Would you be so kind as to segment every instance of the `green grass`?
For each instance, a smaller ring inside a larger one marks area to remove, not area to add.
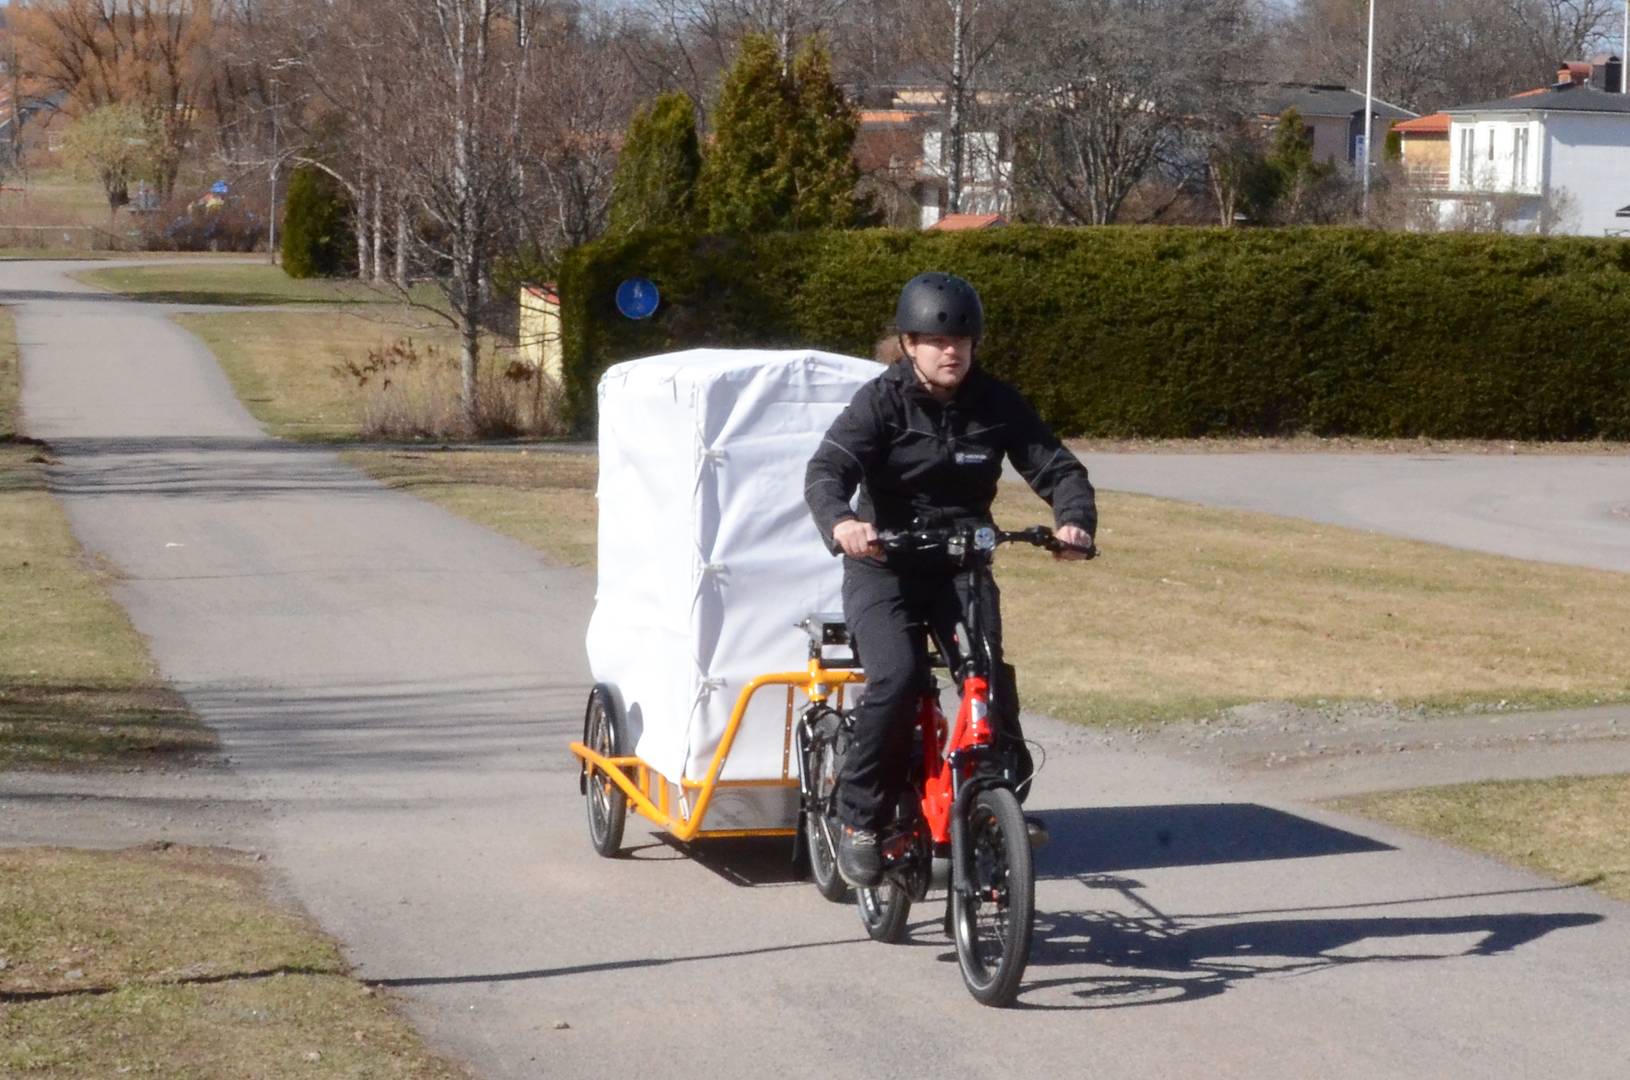
[[[267,903],[262,875],[252,858],[235,852],[169,846],[161,849],[97,852],[45,849],[0,851],[0,1076],[49,1078],[123,1075],[202,1078],[363,1077],[450,1078],[464,1074],[429,1054],[416,1034],[391,1010],[388,999],[350,978],[338,947],[303,918]]]
[[[1101,492],[1103,559],[1090,563],[1058,563],[1030,549],[1004,551],[998,566],[1009,655],[1019,668],[1026,705],[1063,718],[1101,725],[1206,717],[1234,705],[1276,699],[1308,704],[1360,700],[1449,710],[1505,702],[1507,707],[1579,705],[1630,699],[1630,583],[1623,575],[1518,561],[1259,514],[1218,510],[1138,496]],[[593,566],[596,540],[593,457],[540,453],[459,452],[353,452],[351,460],[388,484],[419,494],[573,565]],[[998,519],[1011,527],[1048,519],[1044,507],[1027,490],[1008,486],[997,503]]]
[[[292,279],[278,267],[263,263],[229,263],[201,260],[196,264],[109,268],[75,273],[77,280],[142,300],[161,303],[249,306],[288,305],[401,305],[403,296],[391,286],[376,286],[350,279]],[[413,301],[441,308],[435,288],[418,285],[408,293]]]
[[[12,319],[0,315],[0,610],[6,614],[0,621],[0,766],[86,766],[189,757],[214,748],[214,736],[191,715],[181,698],[156,677],[143,641],[105,590],[105,576],[87,564],[58,505],[46,489],[48,449],[17,437],[18,362]]]
[[[1569,777],[1532,781],[1475,783],[1344,798],[1330,803],[1337,809],[1388,822],[1571,883],[1585,883],[1616,899],[1630,902],[1630,775],[1595,777]]]

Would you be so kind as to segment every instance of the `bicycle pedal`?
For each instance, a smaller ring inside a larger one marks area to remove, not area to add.
[[[1050,835],[1044,823],[1038,817],[1026,815],[1025,819],[1026,831],[1030,847],[1034,850],[1044,847],[1050,842]]]

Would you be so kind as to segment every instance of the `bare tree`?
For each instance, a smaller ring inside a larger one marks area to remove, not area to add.
[[[1376,87],[1380,98],[1420,112],[1502,97],[1549,82],[1561,61],[1585,58],[1603,44],[1623,6],[1615,0],[1389,0],[1376,23]],[[1282,28],[1275,62],[1301,80],[1360,86],[1363,82],[1368,34],[1368,0],[1301,0]]]
[[[115,102],[143,109],[159,134],[157,186],[165,196],[173,189],[181,160],[196,132],[214,70],[209,51],[215,5],[209,0],[40,0],[10,12],[17,37],[18,62],[43,92],[61,92],[77,115]]]
[[[1017,180],[1044,209],[1044,216],[1071,223],[1103,224],[1115,221],[1131,193],[1159,166],[1176,178],[1186,171],[1203,177],[1205,142],[1196,132],[1227,132],[1243,110],[1242,66],[1251,47],[1249,6],[1241,0],[1170,0],[1164,4],[1136,0],[1081,0],[1059,4],[1047,27],[1048,41],[1036,43],[1035,73],[1026,86],[1017,122],[1022,144]]]
[[[605,230],[622,134],[639,100],[635,74],[619,46],[625,39],[625,31],[612,20],[582,24],[573,33],[557,35],[548,49],[540,49],[523,97],[525,120],[517,130],[517,139],[533,151],[518,158],[526,171],[521,179],[526,191],[515,206],[520,236],[533,255],[546,261],[562,250],[592,240]]]
[[[815,34],[831,40],[842,33],[858,0],[637,0],[631,6],[628,30],[616,42],[643,97],[652,97],[667,90],[684,90],[693,101],[710,102],[718,88],[719,77],[735,57],[737,45],[746,34],[762,34],[777,44],[784,62],[790,64],[800,42]]]

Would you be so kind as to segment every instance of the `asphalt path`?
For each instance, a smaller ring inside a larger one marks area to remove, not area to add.
[[[1630,455],[1232,453],[1206,454],[1135,453],[1087,457],[1099,482],[1108,488],[1231,508],[1267,512],[1520,558],[1630,572]]]
[[[234,399],[209,353],[154,306],[102,299],[48,263],[0,264],[0,302],[14,304],[24,363],[24,423],[55,450],[54,482],[81,542],[120,574],[115,588],[166,673],[222,737],[232,770],[207,785],[240,808],[225,836],[262,847],[288,890],[341,940],[362,976],[396,989],[433,1044],[490,1077],[651,1075],[1277,1077],[1623,1075],[1630,980],[1630,908],[1374,824],[1272,797],[1193,762],[1098,749],[1091,735],[1037,718],[1031,729],[1052,751],[1035,797],[1056,838],[1039,856],[1038,941],[1018,1009],[984,1010],[965,996],[932,903],[903,947],[865,942],[854,912],[789,879],[782,845],[722,842],[682,851],[630,822],[631,857],[603,861],[589,849],[568,741],[577,733],[588,679],[582,642],[594,581],[425,503],[375,485],[327,452],[268,440]],[[94,802],[98,780],[61,779]],[[1090,606],[1092,567],[1079,586]]]

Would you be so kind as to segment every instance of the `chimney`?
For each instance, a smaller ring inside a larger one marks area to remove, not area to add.
[[[1623,89],[1623,60],[1617,56],[1608,56],[1601,66],[1602,76],[1601,89],[1610,94],[1620,94]]]
[[[1559,68],[1556,84],[1557,88],[1567,88],[1590,83],[1594,65],[1584,61],[1565,61]]]

